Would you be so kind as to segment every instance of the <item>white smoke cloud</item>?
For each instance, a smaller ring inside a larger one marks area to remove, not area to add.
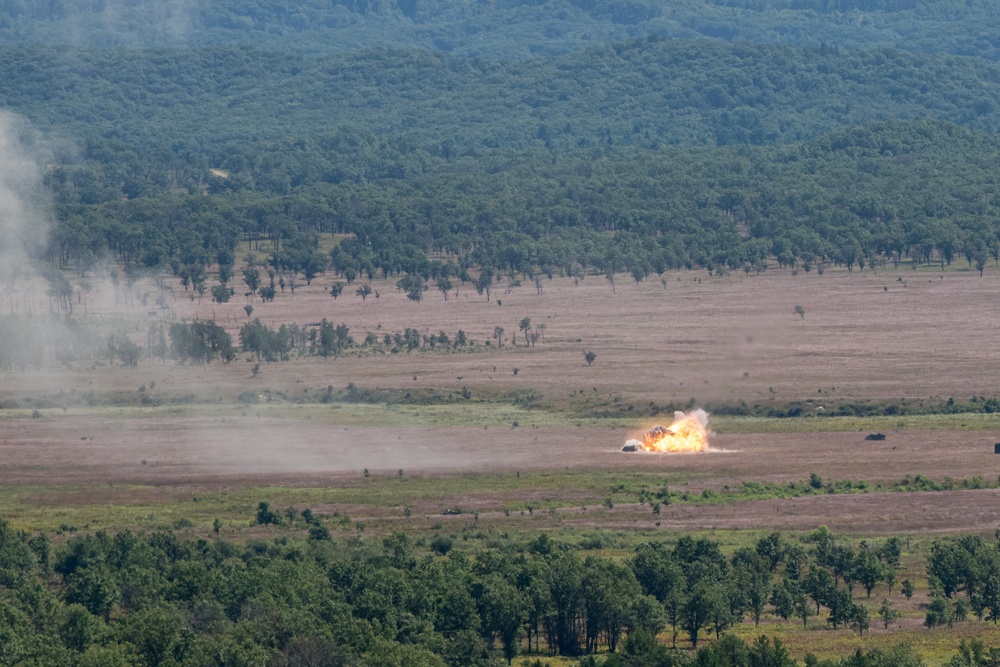
[[[39,135],[26,120],[14,114],[0,110],[0,282],[10,289],[20,280],[31,278],[30,260],[38,255],[45,245],[49,229],[49,218],[41,178],[41,160],[43,153]]]
[[[194,0],[105,0],[99,8],[69,6],[65,14],[52,24],[57,32],[51,36],[60,43],[78,46],[92,45],[96,42],[105,45],[128,47],[166,46],[184,42],[192,31],[196,7]]]
[[[122,26],[134,25],[138,21],[155,27],[154,32],[138,36],[142,42],[153,42],[157,44],[173,43],[185,40],[192,30],[193,2],[189,0],[155,0],[147,2],[137,3],[132,0],[113,0],[106,3],[100,20],[105,31],[123,34]]]
[[[680,411],[675,411],[673,420],[678,421],[686,417],[692,418],[703,426],[707,428],[708,424],[709,414],[703,409],[699,408],[691,412],[687,413]]]

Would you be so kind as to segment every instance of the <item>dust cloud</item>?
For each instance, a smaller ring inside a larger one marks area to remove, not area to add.
[[[51,257],[50,236],[55,225],[50,198],[45,187],[44,172],[54,161],[54,145],[27,120],[6,110],[0,110],[0,371],[38,371],[55,361],[65,369],[73,360],[84,359],[93,360],[105,347],[97,334],[72,318],[74,301],[83,299],[58,266],[58,257]]]
[[[40,162],[43,151],[38,134],[25,119],[0,109],[0,286],[9,305],[13,308],[13,297],[18,288],[26,289],[38,273],[30,261],[40,255],[48,238],[50,218],[42,185]]]

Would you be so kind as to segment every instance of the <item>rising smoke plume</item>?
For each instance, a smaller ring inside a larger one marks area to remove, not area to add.
[[[38,365],[45,328],[21,318],[21,314],[33,310],[28,304],[39,281],[35,260],[40,257],[47,240],[49,221],[42,185],[39,135],[26,120],[0,109],[0,370]]]
[[[42,184],[40,162],[42,150],[38,134],[26,120],[0,109],[0,284],[6,289],[14,289],[19,281],[26,281],[32,278],[31,260],[40,256],[47,240],[49,221]]]
[[[225,9],[207,7],[208,3],[192,0],[102,0],[90,2],[70,1],[32,3],[40,6],[29,10],[30,18],[19,27],[21,39],[38,44],[76,48],[100,47],[105,48],[143,48],[173,46],[185,43],[203,14],[226,17],[230,13]],[[251,13],[252,7],[244,11]]]
[[[69,35],[71,43],[79,45],[93,44],[97,40],[122,46],[136,48],[173,45],[185,42],[192,30],[192,22],[196,7],[193,0],[104,0],[99,11],[86,8],[71,9],[61,22],[57,22],[63,35]]]

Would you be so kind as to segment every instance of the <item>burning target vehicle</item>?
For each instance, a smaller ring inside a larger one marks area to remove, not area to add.
[[[708,413],[699,409],[688,413],[678,411],[674,413],[674,421],[667,427],[657,425],[642,435],[642,439],[628,439],[621,450],[625,452],[651,452],[666,453],[707,451],[709,444]]]

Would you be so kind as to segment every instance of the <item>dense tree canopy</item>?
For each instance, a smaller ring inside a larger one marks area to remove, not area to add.
[[[543,535],[465,553],[442,546],[445,536],[415,538],[401,532],[370,539],[333,540],[326,524],[340,525],[309,510],[275,510],[262,501],[255,521],[280,537],[237,544],[224,540],[184,539],[172,531],[76,534],[53,545],[46,536],[18,533],[0,522],[0,611],[4,619],[1,664],[202,665],[214,664],[361,665],[497,665],[527,650],[572,656],[601,653],[607,657],[582,661],[584,665],[796,665],[779,641],[761,637],[748,644],[724,635],[728,628],[766,613],[785,618],[814,616],[806,591],[827,610],[827,621],[835,628],[867,629],[868,607],[850,592],[850,581],[864,576],[866,553],[885,571],[874,586],[886,587],[899,539],[879,544],[837,545],[837,562],[824,563],[832,534],[822,528],[801,541],[773,534],[725,556],[716,542],[684,536],[642,544],[626,559],[582,555],[576,548]],[[951,611],[949,596],[961,587],[973,600],[972,611],[981,618],[994,619],[997,547],[973,536],[935,543],[929,563],[932,586],[946,587],[934,597],[943,614]],[[672,651],[651,639],[671,626],[699,647],[697,652]],[[889,651],[899,659],[875,664],[921,664],[906,647]],[[834,576],[818,593],[810,585],[814,572]],[[848,660],[809,664],[874,664]]]
[[[941,122],[878,123],[831,134],[809,142],[778,147],[682,148],[597,147],[561,155],[554,161],[544,148],[487,158],[466,157],[402,181],[386,176],[361,184],[309,183],[284,196],[255,190],[214,195],[168,193],[134,199],[58,204],[59,222],[50,243],[49,257],[64,267],[87,268],[107,251],[131,268],[164,267],[197,286],[208,265],[231,263],[238,242],[268,239],[284,248],[269,259],[275,270],[312,278],[328,265],[348,279],[406,273],[442,282],[470,267],[514,274],[630,273],[635,280],[671,269],[694,268],[759,271],[774,263],[810,269],[823,263],[841,264],[852,270],[902,260],[948,264],[962,259],[979,270],[998,253],[997,197],[992,167],[1000,151],[996,137]],[[354,234],[328,257],[317,255],[309,235],[318,231]],[[428,260],[430,251],[445,252],[447,263]]]
[[[990,0],[675,0],[665,3],[654,0],[487,0],[471,3],[458,0],[274,0],[220,0],[189,2],[162,2],[155,0],[48,1],[4,0],[0,4],[0,39],[9,43],[39,42],[106,47],[221,45],[258,45],[307,53],[349,50],[389,44],[491,58],[534,57],[563,53],[606,42],[653,34],[681,39],[708,38],[724,40],[816,45],[822,42],[848,48],[888,46],[926,52],[945,52],[996,58],[996,23],[1000,10]]]
[[[130,19],[136,31],[151,29],[136,13],[146,3],[3,3],[0,12],[23,29],[19,42],[34,42],[64,22],[87,17],[79,47],[67,49],[28,43],[0,47],[0,98],[39,131],[34,143],[56,221],[46,257],[57,267],[86,271],[109,255],[132,270],[166,267],[201,294],[209,268],[218,265],[223,286],[235,263],[237,242],[267,243],[271,270],[310,281],[331,265],[349,284],[358,276],[410,274],[446,287],[452,277],[470,279],[469,270],[491,273],[629,273],[635,280],[678,267],[757,271],[774,262],[811,268],[827,261],[861,269],[881,261],[966,261],[980,270],[996,255],[995,186],[991,176],[1000,125],[999,68],[987,58],[954,55],[955,49],[898,50],[746,42],[711,39],[666,39],[647,27],[640,38],[528,59],[482,59],[436,49],[323,49],[307,53],[249,37],[259,30],[282,37],[276,26],[336,30],[332,14],[364,19],[370,30],[394,23],[430,28],[464,3],[385,3],[207,4],[183,10],[187,37],[153,49],[96,40],[98,16]],[[675,11],[753,17],[759,28],[777,11],[835,21],[861,11],[893,19],[945,24],[959,9],[942,2],[689,1],[667,11],[652,2],[566,2],[564,10],[612,25],[645,25]],[[351,234],[329,258],[316,252],[317,231]],[[554,12],[555,4],[510,2],[494,3],[501,12]],[[959,16],[990,23],[993,5],[964,2]],[[246,40],[208,38],[213,25]],[[444,264],[428,260],[431,251],[444,252]],[[157,14],[182,11],[170,3]]]
[[[962,256],[980,269],[996,251],[995,184],[991,176],[998,145],[992,132],[1000,125],[1000,100],[989,82],[1000,77],[996,65],[955,56],[652,39],[593,49],[552,59],[498,63],[416,51],[370,51],[314,58],[237,48],[190,50],[56,50],[23,47],[0,49],[6,73],[0,94],[48,138],[37,143],[56,220],[47,257],[59,266],[84,271],[107,253],[128,267],[168,267],[187,285],[201,286],[208,266],[233,266],[238,241],[269,242],[272,269],[311,280],[331,262],[343,276],[410,273],[444,282],[472,267],[511,273],[629,272],[636,279],[680,267],[762,270],[773,258],[783,265],[833,262],[863,269],[874,261],[951,261]],[[353,234],[329,259],[315,251],[317,231]],[[443,251],[449,260],[444,275],[427,257],[429,251]]]

